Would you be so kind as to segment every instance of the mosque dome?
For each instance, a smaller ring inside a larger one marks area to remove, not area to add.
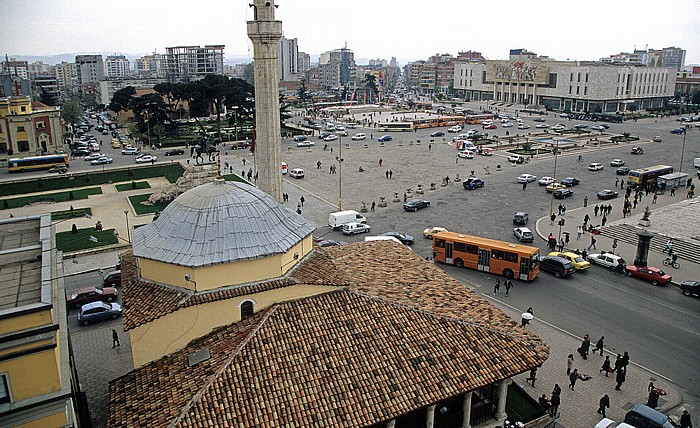
[[[132,231],[133,254],[138,257],[181,266],[196,267],[246,260],[258,259],[286,252],[312,233],[315,227],[301,216],[282,206],[268,194],[251,185],[231,182],[219,178],[210,183],[196,187],[180,195],[165,208],[156,221]]]

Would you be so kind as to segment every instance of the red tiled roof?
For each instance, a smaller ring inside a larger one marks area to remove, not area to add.
[[[486,301],[442,271],[402,246],[386,241],[319,249],[290,275],[290,280],[302,283],[345,285],[349,287],[317,296],[277,304],[247,320],[222,328],[194,341],[185,348],[133,371],[110,384],[110,427],[134,426],[257,427],[286,425],[342,427],[365,426],[389,420],[408,412],[521,373],[541,364],[547,359],[549,351],[539,338],[522,328]],[[193,367],[188,366],[188,354],[209,347],[211,358]]]

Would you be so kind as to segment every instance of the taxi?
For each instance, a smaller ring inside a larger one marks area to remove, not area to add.
[[[585,260],[582,256],[575,253],[569,252],[550,252],[547,256],[554,257],[561,257],[566,259],[572,262],[576,271],[582,271],[590,268],[591,264],[589,261]]]

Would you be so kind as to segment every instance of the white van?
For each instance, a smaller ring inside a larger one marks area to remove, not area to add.
[[[693,163],[694,167],[700,169],[700,158],[694,158]]]
[[[332,229],[337,229],[341,228],[345,224],[351,223],[353,222],[366,223],[367,219],[359,213],[353,210],[346,210],[330,213],[329,216],[328,224]]]

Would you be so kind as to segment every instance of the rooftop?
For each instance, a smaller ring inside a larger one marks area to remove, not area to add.
[[[0,221],[0,311],[17,308],[41,302],[42,270],[42,260],[38,257],[42,255],[42,247],[40,239],[41,221],[39,217],[27,217],[23,218],[13,218]]]

